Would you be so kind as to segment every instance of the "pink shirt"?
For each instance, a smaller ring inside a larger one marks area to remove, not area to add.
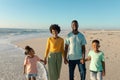
[[[37,74],[37,62],[41,60],[40,59],[39,57],[35,55],[33,58],[31,58],[28,56],[26,56],[24,61],[24,65],[26,65],[26,70],[27,74]]]

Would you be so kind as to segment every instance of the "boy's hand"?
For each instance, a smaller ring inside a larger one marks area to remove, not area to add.
[[[102,71],[102,76],[105,76],[105,71]]]

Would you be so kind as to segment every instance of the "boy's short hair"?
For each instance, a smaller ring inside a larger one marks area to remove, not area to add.
[[[93,40],[92,43],[95,43],[100,44],[99,40]]]
[[[72,23],[74,23],[78,24],[78,21],[77,20],[73,20]]]
[[[52,24],[49,29],[52,34],[52,30],[57,30],[58,33],[60,33],[61,29],[59,28],[61,27],[56,24]]]

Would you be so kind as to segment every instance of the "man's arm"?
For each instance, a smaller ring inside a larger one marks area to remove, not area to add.
[[[65,44],[65,48],[64,55],[64,63],[67,64],[68,62],[67,57],[68,49],[69,45]]]
[[[85,45],[82,45],[82,58],[81,63],[84,64],[85,62],[85,54],[86,50]]]

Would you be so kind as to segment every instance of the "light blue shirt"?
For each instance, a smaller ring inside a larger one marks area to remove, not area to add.
[[[83,34],[79,32],[78,34],[73,34],[71,31],[67,36],[66,41],[65,39],[65,44],[69,45],[68,58],[70,60],[77,60],[82,58],[82,46],[86,44],[86,40]]]

